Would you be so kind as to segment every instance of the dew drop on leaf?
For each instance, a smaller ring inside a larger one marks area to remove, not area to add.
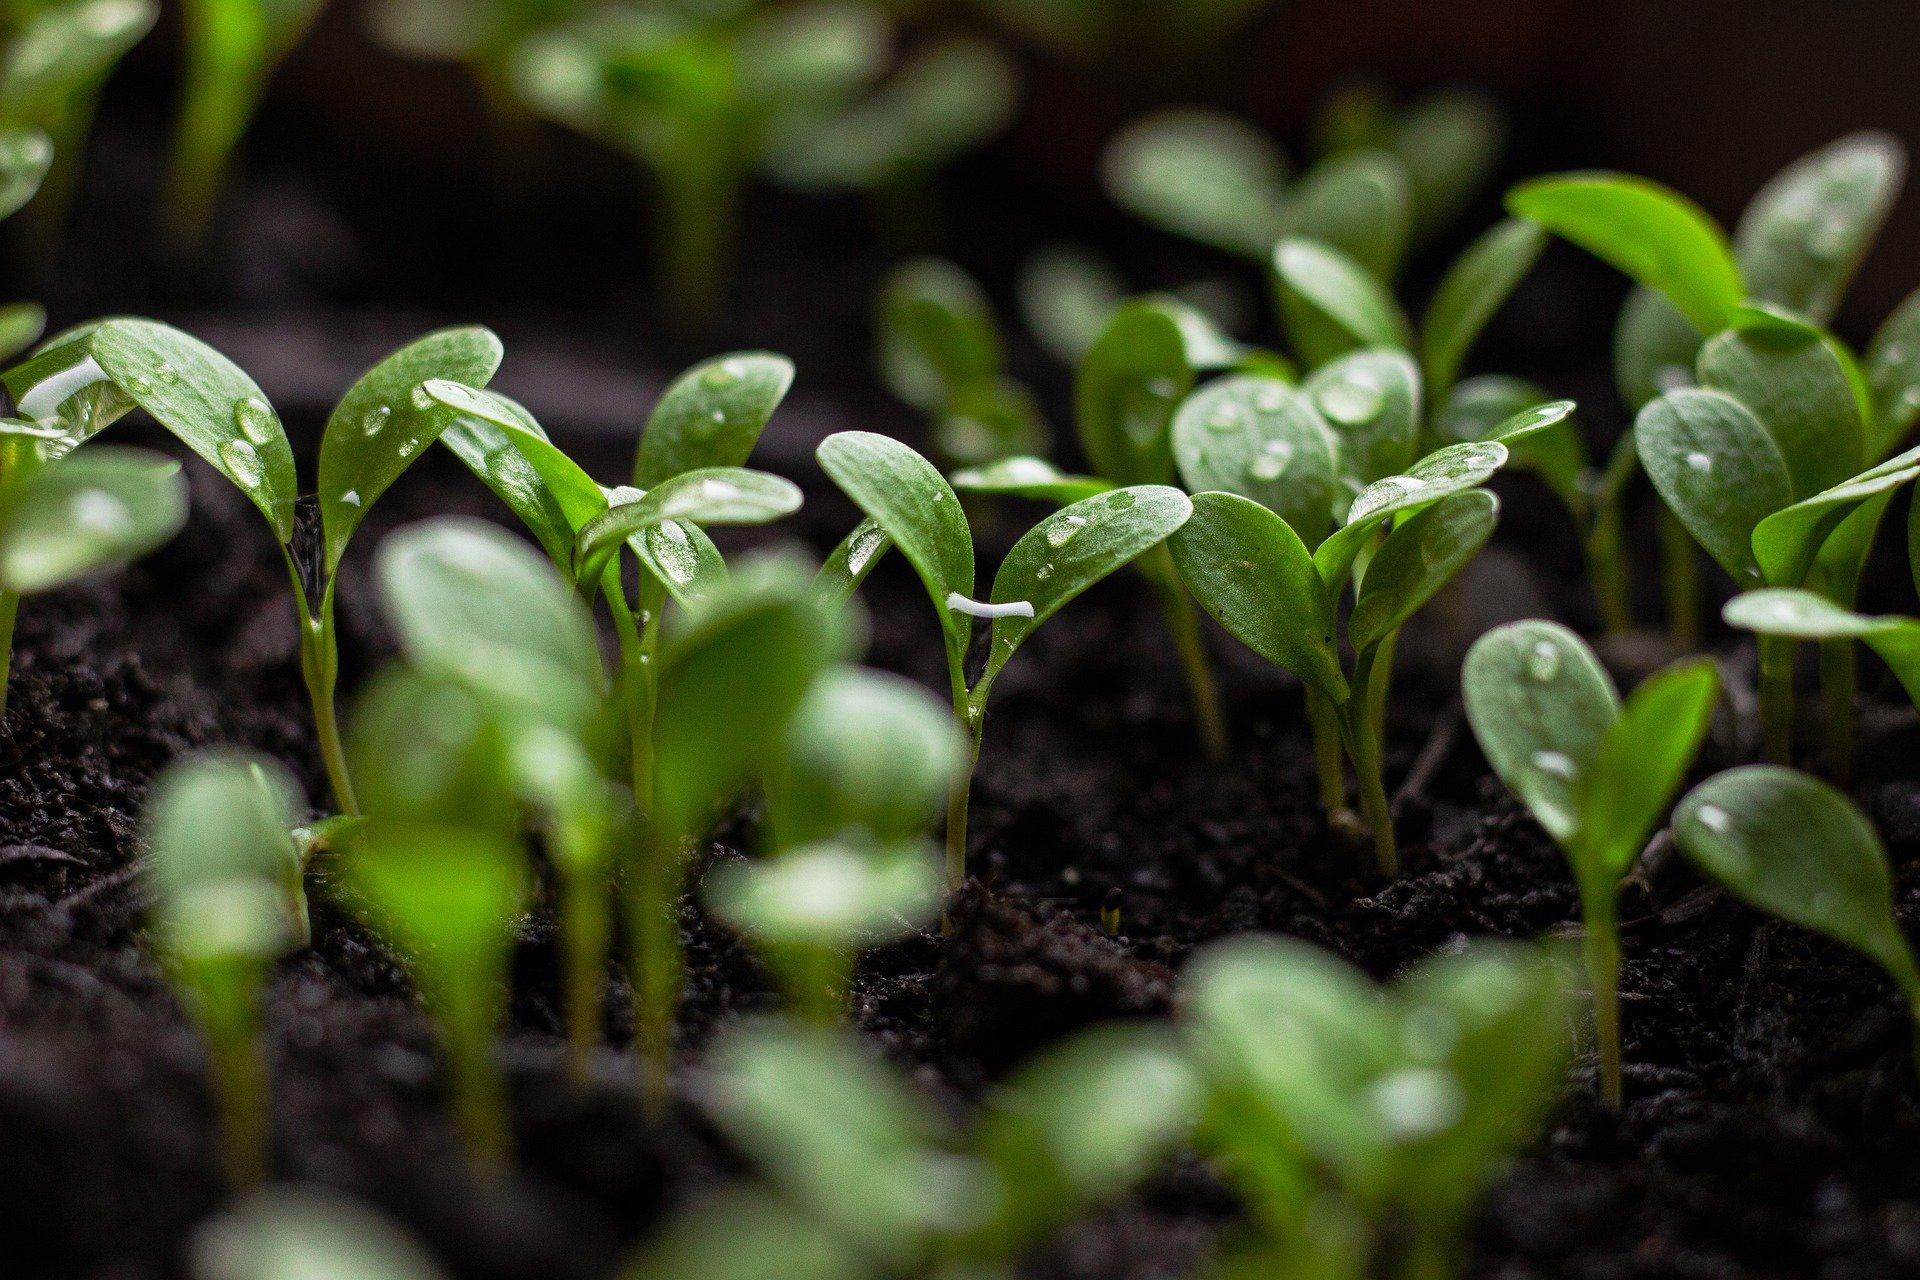
[[[1703,474],[1708,473],[1712,470],[1712,459],[1708,454],[1698,451],[1694,451],[1687,454],[1685,461],[1688,466],[1695,471]]]
[[[1135,503],[1134,495],[1123,490],[1119,490],[1108,495],[1105,504],[1107,509],[1115,512],[1129,510]]]
[[[1257,392],[1254,401],[1255,408],[1262,413],[1273,413],[1279,411],[1284,403],[1281,391],[1277,388],[1271,387],[1264,387]]]
[[[1035,576],[1037,580],[1045,581],[1053,575],[1054,571],[1054,566],[1050,563],[1045,563],[1038,567],[1035,572]]]
[[[885,543],[886,535],[876,526],[862,533],[853,543],[849,550],[847,565],[849,570],[854,575],[862,574],[873,557]]]
[[[154,375],[163,384],[172,385],[178,383],[179,377],[177,369],[169,362],[163,360],[155,367]]]
[[[349,489],[341,494],[340,501],[343,505],[354,507],[361,507],[362,500],[356,489]]]
[[[264,468],[254,448],[245,440],[234,439],[221,443],[217,452],[230,475],[244,487],[251,488],[259,486],[264,481]]]
[[[1355,379],[1348,378],[1338,380],[1321,389],[1316,398],[1319,408],[1326,417],[1342,426],[1355,427],[1366,425],[1379,416],[1384,404],[1384,397],[1378,388]]]
[[[1711,831],[1717,834],[1723,834],[1731,827],[1731,820],[1727,812],[1715,805],[1707,804],[1699,807],[1697,814],[1699,821]]]
[[[1526,668],[1528,677],[1539,684],[1551,681],[1558,675],[1561,662],[1559,648],[1550,641],[1540,640],[1535,643],[1527,657]]]
[[[1067,544],[1086,526],[1087,522],[1083,517],[1072,515],[1064,515],[1057,518],[1048,525],[1045,532],[1045,538],[1049,545],[1057,549]]]
[[[1540,751],[1533,754],[1532,764],[1539,771],[1567,781],[1573,780],[1575,773],[1574,763],[1566,754],[1555,751]]]
[[[127,380],[127,388],[133,395],[138,396],[150,393],[153,389],[152,382],[144,376],[139,374],[133,374]]]
[[[369,437],[375,437],[384,429],[391,417],[392,411],[387,404],[377,404],[368,410],[362,417],[361,426],[364,433]]]
[[[237,427],[248,440],[257,445],[266,444],[272,439],[272,420],[271,411],[265,402],[256,397],[249,396],[235,402],[233,408],[233,419]]]
[[[1292,444],[1284,440],[1274,440],[1267,442],[1249,465],[1247,474],[1256,481],[1272,481],[1278,479],[1286,469],[1293,452]]]

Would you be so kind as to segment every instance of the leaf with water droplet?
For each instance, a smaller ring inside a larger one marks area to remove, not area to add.
[[[1588,460],[1584,438],[1572,416],[1575,407],[1571,401],[1557,400],[1541,386],[1523,379],[1497,373],[1471,377],[1456,384],[1434,421],[1433,430],[1438,439],[1449,441],[1498,439],[1510,449],[1509,467],[1535,473],[1573,511],[1584,511],[1590,498],[1584,486]]]
[[[1362,491],[1349,508],[1346,521],[1313,554],[1321,578],[1332,587],[1343,584],[1362,548],[1385,522],[1459,492],[1477,488],[1504,466],[1509,456],[1506,446],[1494,441],[1451,444],[1426,455],[1403,475],[1383,478]]]
[[[1752,765],[1724,772],[1700,784],[1680,802],[1673,819],[1674,841],[1697,866],[1749,905],[1837,940],[1874,960],[1894,978],[1910,1006],[1920,1002],[1920,973],[1894,915],[1892,878],[1884,848],[1871,823],[1845,795],[1822,780],[1776,765]]]
[[[850,600],[866,577],[892,547],[892,542],[876,521],[869,516],[838,543],[823,563],[815,579],[814,589],[826,599],[843,604]]]
[[[1315,368],[1350,351],[1368,347],[1408,348],[1411,341],[1408,323],[1394,297],[1365,268],[1334,248],[1308,239],[1289,238],[1281,241],[1274,252],[1281,316],[1294,352],[1308,368]]]
[[[1828,323],[1898,194],[1906,169],[1904,149],[1895,137],[1875,130],[1849,134],[1793,162],[1772,179],[1749,203],[1734,233],[1736,255],[1751,297],[1786,307],[1820,324]]]
[[[1620,709],[1614,685],[1588,647],[1566,627],[1543,621],[1524,621],[1496,628],[1474,643],[1463,665],[1461,685],[1468,720],[1494,773],[1523,802],[1555,840],[1566,845],[1580,826],[1574,783],[1595,758]],[[1573,762],[1572,777],[1535,767],[1541,753],[1552,753]]]
[[[666,521],[646,528],[628,538],[628,545],[645,569],[682,605],[691,605],[723,585],[728,573],[722,553],[710,537],[696,524],[678,521]]]
[[[1664,394],[1639,411],[1633,432],[1640,461],[1665,503],[1699,543],[1738,583],[1754,584],[1760,572],[1754,558],[1753,532],[1762,520],[1792,503],[1792,482],[1779,448],[1753,413],[1735,399],[1717,391],[1686,389]],[[1710,466],[1705,472],[1687,460],[1695,454],[1708,458]]]
[[[1700,385],[1737,398],[1767,430],[1785,461],[1796,498],[1804,498],[1845,480],[1864,466],[1865,410],[1856,392],[1856,371],[1831,337],[1804,323],[1763,312],[1740,313],[1744,323],[1710,338],[1700,352],[1697,366]]]
[[[471,326],[440,330],[423,336],[389,354],[364,373],[339,400],[327,422],[319,450],[317,482],[328,574],[335,573],[351,536],[374,503],[404,471],[411,459],[459,418],[458,411],[433,398],[420,384],[435,378],[482,389],[496,372],[504,352],[499,339],[486,328]],[[359,495],[358,505],[343,501],[348,490]],[[370,432],[369,423],[381,424]]]
[[[1850,515],[1870,503],[1879,502],[1920,476],[1920,446],[1885,461],[1852,478],[1765,517],[1754,529],[1751,537],[1754,554],[1764,581],[1771,585],[1797,585],[1804,582],[1828,540]],[[1869,547],[1862,544],[1855,553],[1863,556]],[[1849,570],[1857,576],[1857,565]]]
[[[961,492],[1011,496],[1066,505],[1114,488],[1112,483],[1098,477],[1065,473],[1044,459],[1023,455],[1004,458],[985,464],[956,471],[950,478],[954,488]]]
[[[798,487],[773,474],[736,467],[708,467],[676,474],[635,500],[613,505],[582,527],[576,539],[574,557],[576,581],[596,581],[622,543],[649,527],[671,521],[701,525],[752,525],[768,523],[798,510],[803,499]]]
[[[88,349],[103,371],[136,403],[239,487],[270,521],[283,545],[293,540],[297,480],[291,446],[259,387],[224,355],[180,330],[148,320],[118,319],[100,323],[86,338]],[[176,381],[157,381],[150,375],[163,362],[176,369]],[[265,408],[265,412],[238,409],[251,402]]]
[[[1370,349],[1350,353],[1322,365],[1302,386],[1332,428],[1337,442],[1336,459],[1341,475],[1355,491],[1386,477],[1404,472],[1416,459],[1424,408],[1419,369],[1404,350]]]
[[[187,492],[178,463],[151,452],[102,445],[93,447],[0,481],[0,590],[26,595],[53,589],[81,576],[123,564],[157,548],[180,530],[187,513]]]
[[[897,267],[883,283],[877,303],[878,364],[888,388],[897,398],[928,413],[943,409],[963,387],[999,377],[1003,355],[999,330],[990,302],[976,281],[953,264],[935,259],[917,259]]]
[[[1814,641],[1859,639],[1863,641],[1887,663],[1912,701],[1920,707],[1920,620],[1896,616],[1869,616],[1849,610],[1813,592],[1801,589],[1769,588],[1740,594],[1727,603],[1722,617],[1731,626],[1764,635]]]
[[[1215,380],[1187,397],[1173,423],[1173,446],[1181,479],[1190,492],[1223,491],[1251,499],[1278,513],[1309,546],[1317,545],[1330,526],[1335,496],[1335,458],[1331,431],[1306,394],[1275,380],[1249,374]]]
[[[634,469],[634,485],[648,490],[670,478],[696,468],[743,467],[769,420],[787,393],[794,376],[794,365],[786,357],[766,352],[751,351],[728,354],[695,366],[674,380],[655,407],[642,435]]]
[[[1528,221],[1511,218],[1492,227],[1472,243],[1450,267],[1437,286],[1421,322],[1420,353],[1427,394],[1443,402],[1456,381],[1468,353],[1494,315],[1536,264],[1547,240],[1541,227]]]

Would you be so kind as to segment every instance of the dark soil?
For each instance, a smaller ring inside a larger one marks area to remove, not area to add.
[[[1590,624],[1564,519],[1523,478],[1509,483],[1502,539],[1403,654],[1389,740],[1406,871],[1387,886],[1318,818],[1297,685],[1215,637],[1238,753],[1230,766],[1202,758],[1158,624],[1131,579],[1105,583],[1040,633],[999,685],[974,795],[974,882],[955,906],[952,936],[921,935],[868,957],[854,998],[860,1027],[928,1087],[962,1099],[1050,1040],[1096,1020],[1169,1013],[1179,966],[1198,945],[1246,929],[1283,932],[1329,946],[1383,977],[1476,934],[1530,936],[1571,927],[1575,893],[1559,853],[1487,775],[1453,695],[1461,638],[1498,618],[1543,612]],[[323,795],[297,673],[287,584],[257,516],[203,468],[194,468],[193,519],[176,542],[121,576],[31,602],[21,615],[10,712],[0,743],[0,1273],[30,1278],[179,1276],[192,1229],[223,1204],[200,1047],[143,946],[136,820],[152,778],[181,753],[223,742],[271,752]],[[1848,953],[1743,910],[1657,852],[1626,895],[1627,1108],[1605,1111],[1583,1061],[1555,1124],[1487,1198],[1472,1274],[1502,1277],[1883,1277],[1920,1274],[1920,1104],[1906,1019],[1886,981]],[[661,1215],[738,1173],[737,1162],[689,1103],[657,1126],[640,1115],[623,1052],[608,1048],[584,1091],[560,1077],[549,917],[528,923],[501,1053],[512,1079],[519,1162],[505,1182],[479,1185],[465,1175],[442,1104],[431,1032],[398,967],[330,905],[320,885],[312,948],[281,967],[270,996],[275,1176],[350,1189],[415,1229],[460,1280],[600,1280]],[[553,250],[519,262],[503,295],[445,285],[398,314],[356,248],[298,191],[248,207],[269,211],[232,250],[257,268],[223,296],[109,284],[125,263],[94,264],[90,285],[64,283],[60,318],[154,302],[237,355],[285,409],[303,459],[329,400],[382,349],[442,318],[486,318],[509,339],[503,381],[605,477],[620,474],[648,394],[674,357],[623,374],[633,353],[603,304],[560,324]],[[807,461],[814,440],[844,426],[914,433],[868,382],[862,316],[875,262],[859,219],[843,211],[783,228],[750,255],[735,327],[800,359],[803,380],[759,456],[809,488],[802,532],[821,548],[852,522]],[[1198,1166],[1185,1165],[1064,1235],[1028,1267],[1035,1280],[1140,1280],[1188,1275],[1235,1218],[1233,1199]],[[1501,357],[1597,403],[1611,403],[1602,374],[1531,336],[1560,329],[1585,342],[1614,299],[1556,257],[1494,336]],[[403,520],[449,511],[498,512],[448,458],[434,455],[376,509],[349,560],[342,604],[347,688],[386,653],[364,575],[367,548]],[[1891,843],[1909,921],[1920,915],[1920,807],[1913,718],[1877,715],[1861,795]],[[691,975],[680,1048],[691,1062],[714,1027],[775,1001],[750,951],[688,908]],[[923,594],[897,563],[872,582],[873,663],[938,683],[940,662]],[[976,265],[1003,291],[1015,246],[1038,237],[982,211]],[[339,238],[345,276],[299,274]],[[433,227],[403,218],[394,243],[428,248]],[[1018,359],[1058,398],[1062,379],[1023,348]],[[576,209],[555,242],[599,234]],[[1702,772],[1732,760],[1723,725]],[[616,1047],[627,1031],[616,990],[608,1023]]]

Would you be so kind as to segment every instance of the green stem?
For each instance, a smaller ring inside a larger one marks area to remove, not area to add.
[[[782,967],[787,971],[790,997],[797,1014],[806,1020],[825,1025],[836,1023],[847,1015],[852,962],[850,955],[822,946],[802,944],[788,949]]]
[[[1828,768],[1833,783],[1843,789],[1850,787],[1854,773],[1855,739],[1855,703],[1857,688],[1857,651],[1852,638],[1825,640],[1819,645],[1820,673],[1826,720]]]
[[[1350,695],[1344,709],[1349,753],[1354,767],[1363,816],[1373,835],[1376,865],[1379,875],[1391,879],[1398,873],[1398,851],[1382,772],[1381,751],[1370,689],[1375,658],[1380,647],[1376,646],[1357,657]]]
[[[1618,988],[1621,957],[1614,886],[1596,886],[1581,893],[1585,918],[1583,950],[1594,1001],[1595,1026],[1602,1096],[1608,1106],[1616,1110],[1623,1104],[1621,1022]]]
[[[669,317],[697,332],[709,332],[719,320],[727,262],[733,243],[739,180],[730,161],[718,152],[725,146],[700,139],[698,152],[683,148],[658,171],[660,201],[657,216],[662,294]]]
[[[264,54],[246,34],[233,31],[232,15],[207,0],[188,0],[184,19],[186,71],[180,82],[186,87],[177,118],[168,188],[169,231],[177,248],[186,251],[198,250],[203,242],[235,148],[255,105],[266,68],[259,63]]]
[[[1791,765],[1794,710],[1793,661],[1796,641],[1786,637],[1762,635],[1758,637],[1758,690],[1765,760],[1782,765]]]
[[[21,600],[20,594],[8,591],[0,591],[0,723],[4,722],[7,708],[13,640],[18,610]]]
[[[345,815],[356,816],[360,813],[337,721],[336,692],[338,676],[338,647],[334,616],[334,582],[330,577],[323,592],[317,614],[309,609],[300,576],[290,561],[300,633],[300,654],[302,675],[312,709],[317,741],[336,804]]]
[[[955,715],[967,733],[969,743],[966,765],[950,791],[946,831],[946,880],[949,895],[960,892],[966,877],[968,820],[971,782],[979,757],[984,728],[984,690],[977,690],[978,701],[966,691],[963,684],[956,677],[954,692]]]
[[[261,969],[251,958],[226,956],[186,963],[182,972],[190,993],[188,1000],[205,1036],[223,1160],[230,1185],[237,1190],[264,1182],[268,1173],[270,1132],[266,1062],[261,1029]]]
[[[510,1144],[504,1088],[492,1060],[492,1042],[499,1019],[493,993],[505,975],[490,975],[477,983],[471,974],[450,975],[443,1004],[449,1090],[453,1115],[476,1168],[493,1175],[505,1170]]]
[[[658,646],[660,601],[648,601],[643,574],[641,618],[645,621],[639,624],[621,595],[609,595],[616,637],[621,659],[621,687],[626,707],[629,738],[631,782],[636,806],[642,815],[650,814],[654,799],[653,721],[657,691],[654,656]]]
[[[1210,761],[1225,760],[1228,749],[1228,734],[1216,682],[1210,667],[1195,605],[1180,582],[1165,544],[1160,544],[1141,559],[1142,570],[1153,589],[1188,685],[1190,696],[1203,747]]]
[[[1676,644],[1687,651],[1698,647],[1701,633],[1700,606],[1701,590],[1697,549],[1690,533],[1672,512],[1663,505],[1659,509],[1657,522],[1669,631]]]
[[[1449,1280],[1457,1273],[1455,1248],[1450,1240],[1433,1228],[1416,1224],[1410,1232],[1395,1269],[1397,1280]]]
[[[1322,693],[1310,687],[1305,690],[1306,706],[1314,744],[1321,807],[1329,818],[1346,810],[1345,750],[1342,743],[1339,708]]]
[[[1623,549],[1623,515],[1616,503],[1597,510],[1584,540],[1585,555],[1597,609],[1604,633],[1615,636],[1629,633],[1633,628],[1628,571]]]
[[[560,930],[564,989],[563,1013],[567,1042],[567,1068],[570,1079],[577,1084],[586,1082],[591,1056],[601,1039],[605,958],[611,934],[611,911],[605,878],[577,865],[562,872]]]
[[[630,980],[635,1000],[635,1036],[642,1100],[654,1117],[664,1114],[667,1102],[672,1031],[683,980],[683,966],[677,914],[677,856],[655,832],[649,831],[644,839],[639,863],[631,877],[628,928],[632,953]]]

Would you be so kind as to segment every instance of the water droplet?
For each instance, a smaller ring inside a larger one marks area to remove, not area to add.
[[[402,461],[410,458],[417,452],[421,444],[416,438],[408,438],[403,440],[396,446],[396,454]]]
[[[1048,545],[1056,549],[1068,544],[1087,524],[1086,518],[1069,514],[1060,516],[1048,524],[1044,535]]]
[[[668,521],[648,531],[648,547],[656,567],[672,584],[684,586],[695,578],[698,568],[698,559],[686,531],[676,522]]]
[[[1537,683],[1545,683],[1554,679],[1559,672],[1561,659],[1560,650],[1553,642],[1544,639],[1535,642],[1527,656],[1526,667],[1528,677]]]
[[[1262,413],[1274,413],[1279,411],[1285,402],[1281,389],[1274,387],[1262,387],[1254,397],[1255,408]]]
[[[217,450],[218,455],[228,471],[244,487],[258,487],[264,480],[264,468],[254,448],[247,441],[234,439],[222,443]]]
[[[1203,422],[1208,430],[1222,433],[1235,430],[1241,426],[1241,416],[1236,406],[1230,403],[1222,403],[1215,408]]]
[[[344,505],[359,508],[363,502],[356,489],[348,489],[340,496],[340,502]]]
[[[1716,805],[1704,804],[1697,811],[1697,816],[1702,825],[1717,834],[1723,834],[1729,830],[1732,825],[1730,815]]]
[[[731,387],[741,379],[736,362],[727,359],[710,367],[701,374],[700,382],[702,386],[711,390],[721,390]]]
[[[383,403],[371,407],[362,417],[361,426],[364,433],[369,437],[378,436],[390,420],[392,413],[391,407]]]
[[[410,394],[410,401],[414,409],[424,412],[433,409],[435,402],[432,397],[425,389],[424,384],[413,388]]]
[[[1111,493],[1107,496],[1105,505],[1108,510],[1117,512],[1128,510],[1134,505],[1136,500],[1133,494],[1124,490],[1120,490]]]
[[[77,495],[72,511],[74,525],[80,532],[102,538],[116,538],[125,534],[132,526],[132,514],[123,501],[109,493],[97,490],[87,490]]]
[[[719,502],[730,501],[741,497],[741,491],[738,486],[728,481],[709,478],[701,481],[701,495],[707,501]]]
[[[1538,770],[1566,781],[1572,781],[1576,772],[1574,763],[1571,758],[1560,752],[1554,751],[1542,751],[1534,753],[1531,764]]]
[[[1042,565],[1035,571],[1035,576],[1037,580],[1044,581],[1050,578],[1054,572],[1054,567],[1050,562]]]
[[[151,381],[145,376],[138,374],[133,374],[126,381],[127,388],[133,395],[138,396],[150,393],[153,388]]]
[[[1272,481],[1278,479],[1286,469],[1293,453],[1293,444],[1284,440],[1272,440],[1267,442],[1249,465],[1247,474],[1256,481]]]
[[[875,525],[863,531],[854,541],[850,548],[847,563],[849,572],[856,576],[864,572],[868,564],[886,543],[886,534]]]
[[[1460,1084],[1450,1073],[1429,1066],[1395,1071],[1384,1076],[1367,1089],[1370,1108],[1388,1131],[1401,1141],[1414,1141],[1444,1132],[1458,1121],[1464,1109],[1465,1099]]]
[[[179,374],[176,368],[169,362],[163,360],[155,367],[154,375],[161,383],[172,385],[177,383],[179,379]]]
[[[249,441],[256,445],[264,445],[273,439],[273,419],[271,410],[265,402],[256,397],[249,396],[235,402],[233,408],[233,419],[236,425]]]
[[[1379,388],[1352,378],[1334,381],[1318,392],[1316,400],[1321,412],[1332,421],[1344,426],[1355,427],[1366,425],[1378,417],[1384,406],[1384,397]]]
[[[724,426],[727,421],[727,416],[723,408],[716,408],[711,411],[709,417],[712,425],[716,427]]]
[[[1708,454],[1698,451],[1693,451],[1687,454],[1685,461],[1688,467],[1695,471],[1703,474],[1711,472],[1713,463],[1711,458]]]

